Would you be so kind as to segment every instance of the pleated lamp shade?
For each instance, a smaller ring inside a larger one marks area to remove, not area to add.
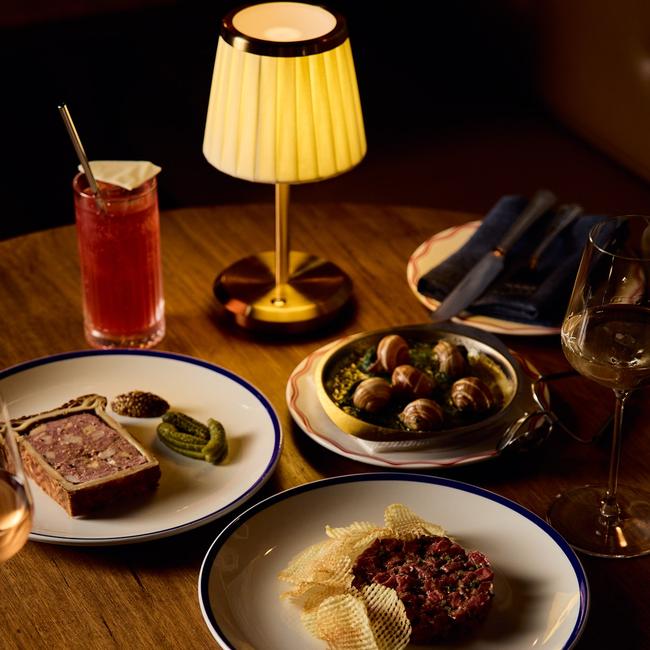
[[[322,7],[293,2],[274,2],[246,7],[224,18],[218,44],[207,116],[203,148],[206,159],[218,169],[237,178],[266,183],[301,183],[325,179],[347,171],[361,161],[366,152],[366,143],[357,82],[346,24],[342,17]]]
[[[239,8],[222,19],[217,49],[203,143],[204,157],[219,170],[240,179],[275,184],[275,251],[266,251],[239,260],[218,274],[213,289],[217,299],[242,327],[268,329],[287,333],[312,329],[330,319],[346,305],[352,293],[351,279],[338,267],[324,258],[289,248],[289,185],[327,179],[357,166],[367,151],[357,82],[345,19],[339,14],[320,6],[297,2],[268,2]]]

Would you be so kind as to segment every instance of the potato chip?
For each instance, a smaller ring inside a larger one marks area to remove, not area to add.
[[[384,510],[384,527],[367,522],[354,522],[344,527],[326,527],[327,539],[311,546],[296,555],[278,577],[282,580],[290,583],[294,586],[282,596],[302,605],[302,622],[311,634],[325,641],[331,650],[400,650],[408,645],[411,632],[411,626],[402,603],[394,590],[375,584],[359,590],[352,586],[353,576],[352,570],[357,557],[378,538],[394,538],[408,540],[425,535],[447,535],[442,527],[424,520],[402,504],[391,504]]]

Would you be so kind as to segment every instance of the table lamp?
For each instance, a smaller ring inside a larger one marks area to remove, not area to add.
[[[367,149],[356,77],[346,22],[340,14],[320,6],[297,2],[271,2],[245,6],[228,13],[221,22],[202,150],[209,163],[229,175],[251,181],[275,184],[275,251],[262,252],[237,261],[217,275],[213,293],[238,324],[249,329],[266,329],[287,332],[310,330],[332,318],[344,307],[353,292],[350,278],[334,264],[314,255],[290,250],[288,207],[290,185],[327,179],[347,171],[360,162]]]

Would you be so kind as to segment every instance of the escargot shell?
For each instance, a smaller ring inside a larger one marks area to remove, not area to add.
[[[353,405],[360,409],[372,413],[380,411],[387,406],[391,398],[392,390],[390,385],[385,379],[377,377],[373,377],[361,381],[357,386],[353,395]]]
[[[426,431],[439,429],[442,425],[444,421],[444,413],[442,408],[438,403],[433,400],[425,398],[420,398],[408,403],[399,415],[400,420],[408,430]]]
[[[494,402],[494,398],[490,389],[482,380],[477,377],[464,377],[453,383],[450,394],[452,402],[459,410],[464,411],[482,412],[488,410]]]
[[[391,372],[399,365],[408,363],[410,359],[408,344],[400,335],[392,334],[383,337],[379,342],[377,348],[377,360],[369,370],[373,372]]]
[[[405,395],[411,396],[415,399],[430,396],[434,387],[434,382],[428,375],[414,366],[404,364],[396,367],[392,374],[391,380],[394,390]]]
[[[466,361],[458,346],[447,340],[442,339],[433,347],[433,355],[437,358],[440,372],[444,373],[451,378],[459,377],[465,372],[466,366]]]

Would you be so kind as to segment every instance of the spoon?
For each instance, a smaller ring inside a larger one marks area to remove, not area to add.
[[[510,424],[499,440],[496,447],[498,452],[502,452],[507,448],[513,447],[519,450],[530,449],[535,448],[545,441],[550,434],[553,428],[553,420],[546,411],[525,412],[520,418]],[[547,425],[535,426],[529,426],[530,421],[539,418],[543,418]]]

